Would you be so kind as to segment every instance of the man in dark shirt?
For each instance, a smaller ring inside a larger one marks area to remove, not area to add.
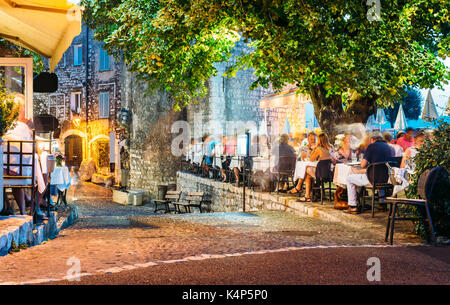
[[[353,214],[357,214],[357,186],[362,186],[369,185],[370,183],[365,172],[369,164],[374,163],[382,162],[386,162],[392,159],[394,155],[394,151],[383,139],[380,133],[376,132],[370,136],[371,144],[367,148],[362,161],[361,162],[361,169],[358,173],[347,176],[347,184],[348,202],[349,208],[348,212]]]

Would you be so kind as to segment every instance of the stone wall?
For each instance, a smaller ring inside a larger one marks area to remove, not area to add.
[[[240,133],[244,133],[245,129],[242,125],[238,125],[239,122],[253,124],[258,128],[259,124],[263,119],[263,113],[259,107],[259,100],[264,96],[264,91],[261,87],[254,90],[249,89],[255,78],[252,69],[238,71],[233,78],[222,77],[226,71],[234,62],[236,57],[242,54],[250,51],[250,48],[242,41],[238,41],[232,51],[233,57],[227,62],[219,63],[215,64],[218,73],[208,81],[208,94],[204,102],[187,106],[187,115],[191,128],[192,137],[199,138],[206,133],[215,135]]]
[[[177,190],[181,190],[183,192],[205,192],[209,197],[212,203],[209,207],[209,211],[216,212],[243,211],[243,187],[237,187],[233,184],[220,182],[210,179],[204,178],[185,172],[177,172]],[[245,197],[246,211],[273,210],[285,210],[286,204],[286,200],[281,197],[273,196],[269,193],[259,192],[246,188],[245,192],[246,196]]]
[[[288,197],[274,193],[254,191],[250,189],[246,189],[245,194],[245,212],[268,211],[280,211],[292,213],[301,216],[306,216],[318,218],[329,221],[342,223],[350,227],[358,229],[367,228],[367,219],[363,217],[356,217],[338,210],[333,209],[331,205],[321,205],[320,202],[316,203],[307,203],[299,202],[295,196]],[[211,198],[211,205],[206,207],[212,212],[243,211],[243,188],[228,183],[224,183],[210,179],[204,178],[185,172],[177,172],[177,190],[182,191],[183,195],[187,192],[204,192]],[[384,223],[380,224],[372,224],[370,225],[379,227],[381,231],[385,228]],[[193,212],[199,212],[195,208]]]
[[[153,94],[147,94],[147,86],[145,82],[138,81],[135,75],[128,72],[124,72],[123,82],[124,94],[124,106],[132,112],[132,119],[130,131],[130,172],[129,187],[135,189],[139,189],[147,191],[155,195],[159,184],[166,184],[175,182],[176,171],[179,169],[180,159],[171,154],[171,150],[172,134],[170,133],[172,122],[183,119],[184,112],[175,112],[172,107],[172,102],[164,92],[153,92]]]

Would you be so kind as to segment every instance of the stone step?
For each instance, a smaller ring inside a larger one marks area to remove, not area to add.
[[[6,255],[11,247],[13,240],[17,246],[25,244],[31,243],[33,236],[33,219],[31,216],[16,215],[12,216],[0,216],[0,256]]]
[[[38,225],[33,225],[33,216],[24,215],[0,216],[0,257],[8,254],[14,242],[17,247],[24,246],[33,246],[41,244],[43,242],[56,237],[62,229],[66,228],[78,219],[78,209],[74,206],[68,216],[58,221],[57,212],[50,212],[50,215],[47,220]]]

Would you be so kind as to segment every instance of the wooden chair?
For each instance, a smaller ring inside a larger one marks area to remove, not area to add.
[[[33,217],[36,211],[37,197],[37,188],[35,168],[36,164],[36,148],[35,133],[33,130],[33,140],[5,140],[4,144],[6,148],[4,151],[4,157],[6,160],[3,167],[4,175],[4,185],[3,190],[4,198],[6,198],[6,189],[11,188],[31,188],[31,214]],[[11,162],[11,158],[16,156],[18,156],[19,163]],[[28,147],[31,143],[31,152],[24,150],[24,145]],[[31,156],[31,162],[25,162],[24,157],[27,156]],[[25,174],[25,169],[30,168],[31,166],[31,175]]]
[[[327,189],[329,193],[329,200],[332,201],[333,199],[331,192],[333,190],[332,186],[333,180],[333,172],[331,168],[331,164],[332,164],[331,160],[320,160],[317,165],[316,168],[315,174],[316,178],[315,178],[318,185],[318,187],[315,186],[311,189],[320,189],[320,198],[322,206],[323,204],[323,198],[326,191]],[[328,187],[325,186],[326,183],[328,183]]]
[[[185,212],[192,213],[191,208],[195,207],[199,209],[200,213],[202,213],[204,209],[204,207],[202,210],[202,205],[206,203],[211,202],[210,201],[206,199],[206,196],[204,192],[188,192],[187,196],[185,197],[183,201],[180,201],[174,204],[178,207],[178,212],[181,213],[181,211],[180,207],[183,206],[185,210]]]
[[[448,177],[448,174],[444,168],[440,167],[435,167],[435,168],[426,170],[420,175],[417,188],[420,199],[412,199],[388,197],[386,202],[390,205],[389,215],[386,227],[385,241],[388,242],[388,236],[391,246],[393,243],[393,239],[395,224],[396,220],[426,221],[427,221],[435,245],[437,246],[437,242],[429,208],[429,200],[432,194],[439,176],[443,173]],[[397,211],[399,205],[406,205],[423,207],[427,217],[412,218],[414,217],[396,217]],[[428,240],[429,242],[429,237],[427,235]]]
[[[296,164],[297,157],[295,156],[280,156],[279,158],[276,175],[277,189],[277,193],[279,193],[279,191],[281,183],[287,183],[287,186],[289,190],[289,182],[292,182],[293,187],[294,185],[294,175]]]
[[[402,159],[402,157],[393,157],[391,161],[388,163],[391,163],[393,167],[400,167]]]
[[[372,218],[374,216],[375,199],[379,199],[386,198],[389,189],[393,187],[393,185],[389,183],[389,170],[387,164],[384,162],[376,162],[378,163],[373,163],[368,166],[366,174],[368,179],[370,183],[370,186],[366,186],[365,189],[371,189],[372,193],[371,197],[371,208]],[[364,205],[366,196],[364,196],[364,190],[361,197],[362,199],[362,213],[364,210]],[[381,192],[382,190],[384,193],[383,195]]]
[[[175,205],[175,209],[176,209],[176,205],[180,199],[181,195],[181,191],[167,191],[166,196],[165,194],[165,199],[161,200],[156,199],[152,201],[155,203],[155,208],[154,212],[156,212],[159,210],[165,210],[165,214],[171,212],[169,204],[171,203]],[[165,208],[158,208],[158,205],[161,205]]]

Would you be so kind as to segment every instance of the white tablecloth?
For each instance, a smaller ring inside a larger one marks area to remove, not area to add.
[[[346,180],[348,176],[355,173],[354,170],[356,169],[354,165],[351,165],[343,163],[337,163],[335,167],[333,182],[337,185],[341,186],[342,187],[346,187]]]
[[[192,160],[193,163],[201,164],[203,156],[202,154],[194,154]]]
[[[65,167],[56,166],[51,174],[51,185],[56,185],[57,188],[61,191],[63,191],[67,189],[71,186],[71,179],[68,167],[64,166]]]
[[[232,157],[232,159],[230,163],[230,169],[237,168],[240,170],[241,166],[242,168],[243,162],[243,158],[242,156],[240,161],[239,157]]]
[[[335,169],[333,182],[337,185],[342,187],[346,187],[346,180],[348,176],[355,173],[356,167],[348,164],[340,163],[335,165]],[[390,177],[390,183],[394,184],[393,196],[394,195],[401,191],[406,189],[409,185],[407,178],[407,170],[403,168],[392,167],[394,171],[394,175],[395,183]]]
[[[273,164],[271,164],[268,158],[255,157],[254,159],[253,157],[253,171],[266,171],[268,168],[269,170],[269,165],[272,165],[273,167]]]
[[[240,169],[241,165],[239,164],[243,162],[243,159],[240,161],[238,157],[233,156],[231,159],[231,161],[229,167],[231,169],[235,168],[235,167]],[[227,157],[223,156],[224,159],[222,160],[220,156],[214,156],[213,159],[213,166],[218,166],[216,167],[222,168],[222,163],[225,159]]]
[[[393,167],[395,183],[393,183],[393,181],[390,182],[394,184],[393,196],[394,195],[395,195],[401,191],[406,189],[409,187],[409,183],[407,173],[408,175],[407,169],[403,168],[401,168]]]
[[[297,179],[304,179],[305,177],[306,169],[308,166],[312,167],[316,167],[318,163],[318,161],[310,162],[312,161],[297,161],[296,164],[296,166],[294,174],[294,181]]]

